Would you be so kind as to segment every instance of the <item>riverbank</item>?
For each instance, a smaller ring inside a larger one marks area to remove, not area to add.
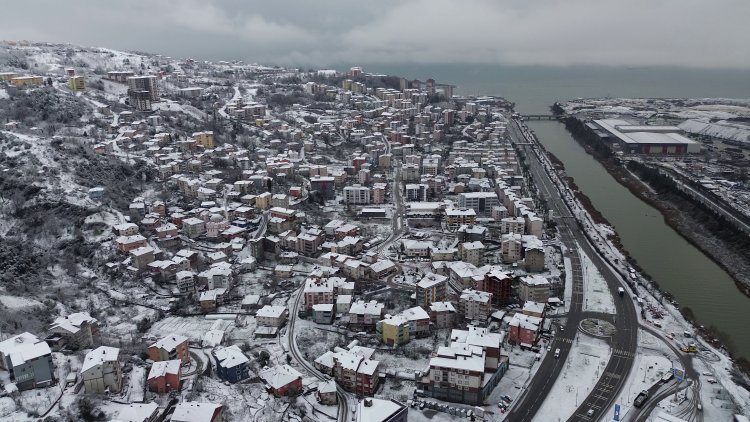
[[[640,179],[617,160],[608,147],[592,137],[582,136],[581,127],[586,128],[576,120],[580,124],[571,128],[571,124],[567,121],[566,127],[574,140],[591,156],[604,167],[608,173],[640,200],[659,210],[665,222],[679,235],[729,274],[739,290],[746,294],[750,293],[746,285],[741,280],[747,273],[744,265],[750,265],[750,258],[734,252],[722,239],[718,239],[711,231],[696,230],[696,227],[705,229],[707,219],[712,217],[705,213],[697,214],[700,210],[690,201],[678,195],[659,194],[657,190]],[[701,330],[705,337],[712,340],[715,344],[731,344],[731,338],[715,327],[710,326]],[[627,257],[629,263],[651,281],[656,289],[662,291],[661,287],[638,264],[622,246],[616,237],[613,241],[623,255]],[[581,200],[582,205],[600,222],[611,226],[582,192],[575,193]],[[700,327],[691,309],[686,306],[679,309],[685,318]],[[741,358],[737,363],[746,373],[750,373],[750,362]],[[560,160],[555,158],[555,164],[564,168]],[[716,250],[723,250],[728,252],[721,255],[717,254]]]

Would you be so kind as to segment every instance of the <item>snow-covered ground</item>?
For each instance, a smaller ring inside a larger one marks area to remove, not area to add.
[[[601,375],[610,357],[611,349],[607,343],[603,340],[587,336],[579,332],[576,336],[566,362],[558,361],[557,364],[564,366],[553,387],[536,415],[540,420],[553,421],[566,419],[575,412],[576,408],[589,394]]]
[[[613,299],[608,287],[606,281],[588,256],[583,253],[580,254],[583,273],[584,295],[584,311],[592,311],[606,313],[615,313],[615,308]]]

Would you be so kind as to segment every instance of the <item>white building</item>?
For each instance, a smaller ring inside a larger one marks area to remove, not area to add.
[[[344,195],[344,201],[346,204],[365,205],[370,204],[370,188],[356,184],[354,185],[345,187],[343,191]]]
[[[100,346],[87,354],[81,368],[81,374],[83,379],[85,390],[87,394],[103,394],[107,392],[115,393],[120,391],[122,383],[122,371],[120,363],[118,359],[120,349],[106,346]]]

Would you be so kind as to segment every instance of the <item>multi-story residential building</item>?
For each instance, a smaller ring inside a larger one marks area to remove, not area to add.
[[[471,289],[466,289],[462,291],[459,302],[460,306],[460,310],[466,320],[486,321],[491,313],[491,302],[492,294],[487,292],[479,291]]]
[[[425,241],[421,241],[410,239],[406,239],[401,242],[403,250],[404,255],[411,258],[428,258],[430,253],[431,243]]]
[[[335,298],[333,282],[327,278],[308,278],[305,283],[305,287],[303,291],[304,297],[304,304],[305,308],[308,312],[312,310],[312,306],[318,304],[330,304],[334,303]]]
[[[191,217],[182,221],[182,229],[186,236],[190,238],[195,238],[205,234],[206,230],[205,221],[195,217]]]
[[[492,294],[493,303],[499,305],[505,305],[511,301],[513,292],[512,287],[513,278],[511,273],[497,270],[492,270],[484,274],[483,280],[478,283],[476,287],[479,290],[487,292]]]
[[[159,90],[156,76],[132,76],[127,78],[128,86],[128,98],[130,105],[139,111],[150,111],[152,108],[152,102],[159,102]]]
[[[201,145],[205,149],[212,149],[215,147],[214,142],[214,135],[213,131],[202,131],[200,132],[196,132],[192,134],[192,138],[196,141],[197,144]]]
[[[374,300],[368,302],[361,300],[353,302],[349,310],[349,324],[356,327],[367,328],[375,328],[377,322],[383,318],[384,304],[378,302]]]
[[[530,347],[536,344],[538,340],[540,332],[540,328],[543,322],[543,318],[520,313],[516,313],[509,323],[508,330],[510,343]]]
[[[459,194],[458,202],[459,208],[471,208],[479,215],[489,215],[493,207],[497,206],[500,204],[496,193],[492,192],[465,192]]]
[[[275,327],[282,327],[287,321],[289,310],[284,306],[277,306],[267,305],[257,311],[256,316],[257,326]]]
[[[10,381],[16,384],[18,390],[24,390],[52,385],[55,379],[54,374],[54,366],[50,347],[46,342],[42,341],[32,334],[25,332],[0,342],[0,368],[5,369],[10,373]]]
[[[241,381],[249,377],[250,369],[250,362],[247,357],[237,345],[232,346],[216,348],[211,352],[216,362],[217,376],[221,379],[233,383]]]
[[[376,323],[376,333],[382,342],[390,346],[395,346],[405,344],[410,341],[410,337],[409,322],[404,315],[399,314],[397,315],[386,315],[384,319]]]
[[[418,338],[429,336],[430,326],[430,316],[421,306],[415,306],[417,307],[410,308],[403,311],[399,314],[405,317],[409,325],[409,332],[411,337]]]
[[[343,191],[344,195],[344,202],[347,204],[366,205],[370,203],[370,188],[356,184],[354,185],[345,187]]]
[[[451,302],[434,302],[429,305],[430,313],[430,319],[435,329],[449,328],[453,327],[455,319],[456,310]]]
[[[81,91],[85,90],[85,80],[84,76],[71,76],[69,79],[69,84],[68,82],[69,88],[73,91]]]
[[[103,394],[107,392],[116,393],[120,391],[122,384],[122,369],[119,360],[119,349],[114,347],[100,346],[87,354],[81,367],[81,373],[86,393],[89,394]]]
[[[408,407],[402,403],[392,399],[388,400],[375,398],[366,398],[357,404],[355,415],[358,415],[358,421],[377,422],[407,422],[408,418]]]
[[[501,233],[504,234],[514,233],[519,234],[524,234],[526,225],[525,221],[523,217],[508,217],[501,219]]]
[[[188,345],[188,338],[184,336],[176,334],[173,334],[165,337],[148,347],[147,351],[150,359],[154,361],[161,361],[179,359],[184,363],[188,363],[190,359]]]
[[[299,235],[298,234],[297,239],[296,250],[301,254],[308,256],[317,256],[320,251],[320,248],[324,240],[324,237],[320,235],[316,235],[309,233],[303,233]]]
[[[338,353],[334,356],[334,367],[333,371],[335,380],[344,388],[357,394],[372,395],[376,392],[379,382],[379,362],[350,352]]]
[[[472,242],[459,243],[458,247],[459,257],[464,261],[472,264],[478,267],[482,265],[484,260],[483,255],[484,257],[485,246],[481,243],[483,242],[476,241]]]
[[[321,175],[317,175],[310,178],[311,190],[319,193],[324,200],[331,200],[335,198],[335,186],[336,186],[334,177]]]
[[[176,273],[176,281],[178,289],[181,294],[188,294],[196,292],[195,274],[191,271],[180,271]]]
[[[524,250],[524,264],[526,271],[531,273],[544,271],[545,267],[545,253],[543,245],[540,240],[539,242],[527,243]]]
[[[550,282],[544,277],[536,275],[532,275],[521,277],[518,287],[518,294],[521,300],[528,301],[547,303],[550,296]]]
[[[288,365],[281,365],[265,369],[260,372],[259,376],[265,383],[274,395],[279,397],[289,395],[293,395],[302,391],[302,374]]]
[[[270,208],[270,200],[272,196],[272,194],[268,192],[265,192],[261,193],[255,197],[255,205],[258,209],[262,210],[266,210]]]
[[[178,391],[180,388],[181,364],[181,360],[171,360],[169,361],[164,361],[154,362],[150,370],[147,378],[147,382],[150,391],[162,394],[172,391]]]
[[[147,242],[146,238],[139,234],[131,236],[120,236],[114,240],[119,250],[126,253],[138,248],[142,247],[147,246]]]
[[[445,300],[446,294],[447,277],[432,273],[427,273],[416,285],[416,290],[415,294],[416,298],[416,305],[427,308],[434,302],[439,302]]]
[[[450,208],[445,210],[446,219],[446,223],[449,230],[454,231],[463,225],[472,225],[476,223],[476,211],[471,208]]]
[[[508,264],[516,262],[522,259],[522,234],[509,233],[511,234],[502,235],[501,242],[501,254],[503,262]]]
[[[372,203],[377,204],[381,204],[385,203],[387,185],[384,183],[374,183],[371,194],[372,198]]]
[[[77,312],[64,317],[58,317],[52,324],[50,328],[50,332],[61,337],[61,343],[67,348],[76,349],[92,347],[98,334],[98,321],[87,312]]]
[[[429,189],[426,184],[406,184],[405,189],[405,197],[406,201],[415,202],[423,202],[427,201],[427,194]]]
[[[469,326],[469,330],[452,330],[451,335],[451,342],[450,346],[439,348],[435,357],[431,359],[425,376],[417,383],[427,396],[448,401],[479,405],[483,404],[485,400],[493,391],[508,368],[508,358],[501,355],[502,334],[492,333],[488,329]]]

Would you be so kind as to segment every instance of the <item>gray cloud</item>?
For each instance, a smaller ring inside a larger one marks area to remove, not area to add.
[[[750,3],[745,0],[628,0],[538,0],[534,1],[448,0],[427,0],[360,2],[340,0],[302,1],[297,0],[257,1],[227,0],[211,2],[192,0],[105,2],[97,0],[70,0],[65,2],[23,2],[4,5],[0,17],[0,38],[67,42],[209,59],[242,59],[259,62],[319,65],[362,62],[469,63],[566,66],[570,65],[663,66],[750,68],[750,32],[746,29]]]

